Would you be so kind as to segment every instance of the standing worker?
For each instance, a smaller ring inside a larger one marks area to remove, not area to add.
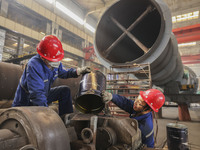
[[[48,103],[49,104],[54,101],[59,101],[59,115],[61,116],[67,113],[72,113],[73,111],[72,100],[70,90],[68,86],[61,86],[50,88],[54,81],[57,77],[65,79],[70,78],[77,78],[79,75],[90,72],[90,67],[84,67],[76,69],[72,68],[68,70],[65,69],[60,61],[64,58],[64,51],[61,44],[60,40],[56,37],[52,35],[47,35],[41,40],[37,46],[37,50],[38,54],[32,57],[27,64],[19,83],[16,91],[14,100],[12,105],[13,107],[24,106],[43,106],[48,107]]]
[[[158,112],[158,109],[160,109],[164,103],[165,102],[165,98],[163,94],[163,93],[156,89],[150,89],[146,91],[140,91],[140,93],[138,97],[133,101],[122,96],[116,94],[112,94],[108,92],[104,91],[102,94],[104,102],[107,103],[112,100],[113,104],[114,103],[120,108],[124,110],[130,114],[130,118],[133,118],[137,120],[139,125],[139,129],[141,130],[142,136],[142,143],[146,145],[148,146],[146,147],[153,148],[154,146],[154,139],[153,122],[152,111]]]

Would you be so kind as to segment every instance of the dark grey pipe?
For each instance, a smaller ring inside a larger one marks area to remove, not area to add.
[[[75,105],[77,109],[84,113],[97,113],[101,112],[104,107],[105,104],[104,103],[101,96],[102,91],[106,89],[106,78],[103,73],[102,73],[99,71],[93,71],[90,73],[84,74],[80,82],[79,93],[78,91],[77,97],[75,101]]]
[[[144,64],[149,63],[151,68],[152,80],[153,84],[161,86],[166,84],[172,81],[177,81],[182,82],[182,77],[184,72],[183,67],[178,49],[177,42],[175,37],[171,31],[172,31],[171,13],[167,5],[161,0],[121,0],[112,5],[103,15],[98,23],[95,35],[95,41],[94,45],[96,54],[99,60],[108,68],[113,65],[120,65],[137,63],[138,64]],[[115,69],[115,71],[128,71],[125,69]],[[127,31],[129,32],[127,35]]]

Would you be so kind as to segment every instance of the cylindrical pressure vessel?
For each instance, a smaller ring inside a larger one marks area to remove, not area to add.
[[[152,80],[153,84],[160,86],[168,83],[171,81],[177,81],[181,82],[184,71],[180,55],[178,51],[178,47],[176,39],[172,32],[172,27],[171,14],[169,9],[167,5],[161,0],[120,0],[115,3],[109,8],[105,12],[102,16],[98,23],[95,35],[95,40],[94,45],[96,54],[99,60],[108,68],[113,65],[117,66],[126,64],[130,65],[135,63],[138,64],[150,64],[151,70]],[[115,69],[115,71],[128,71],[125,69]]]

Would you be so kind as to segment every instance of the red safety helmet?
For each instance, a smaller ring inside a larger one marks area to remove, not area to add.
[[[163,93],[160,91],[156,89],[150,89],[146,91],[140,91],[140,94],[144,101],[156,112],[159,112],[157,111],[161,108],[165,101],[165,97]]]
[[[55,36],[51,35],[48,35],[44,37],[37,46],[37,51],[40,56],[50,61],[56,62],[62,60],[64,56],[64,51],[62,47],[62,45],[59,39]]]

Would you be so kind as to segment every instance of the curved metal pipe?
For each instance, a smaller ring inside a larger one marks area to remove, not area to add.
[[[184,73],[180,55],[178,51],[178,48],[176,39],[172,32],[172,28],[171,15],[170,11],[167,5],[161,0],[122,0],[124,1],[119,1],[114,4],[104,13],[99,22],[96,30],[94,48],[95,46],[95,51],[98,58],[108,69],[113,65],[120,65],[137,63],[138,64],[144,64],[149,63],[151,68],[152,80],[153,84],[158,85],[164,85],[171,81],[182,81],[183,72]],[[115,71],[128,71],[125,69],[115,69]]]
[[[78,91],[77,97],[75,101],[75,105],[78,110],[84,113],[97,113],[101,112],[105,105],[105,104],[102,99],[101,94],[102,91],[106,89],[106,78],[103,73],[102,73],[99,71],[93,71],[90,73],[84,74],[82,77],[80,84],[79,93]]]

